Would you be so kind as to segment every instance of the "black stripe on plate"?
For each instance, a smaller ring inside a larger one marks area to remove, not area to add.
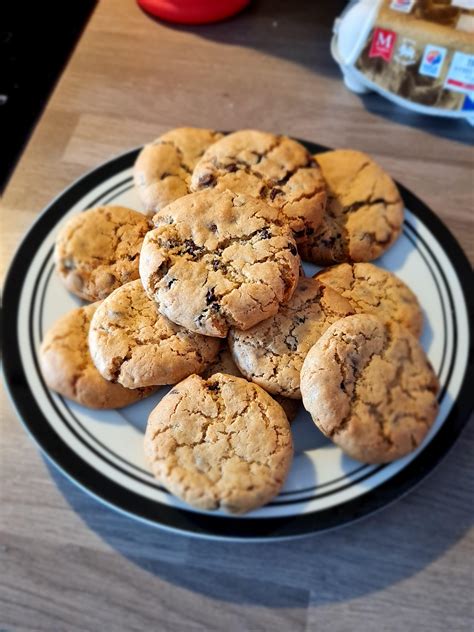
[[[429,253],[444,283],[448,298],[449,306],[449,310],[452,318],[453,326],[453,351],[457,348],[458,335],[457,320],[455,307],[451,289],[445,273],[443,269],[428,243],[424,240],[422,236],[418,234],[412,226],[410,226],[411,230],[413,231]],[[448,388],[454,370],[455,360],[455,352],[453,352],[450,363],[447,376],[438,398],[440,402],[442,401]],[[443,324],[446,328],[446,319]],[[472,344],[472,333],[471,335],[471,346]],[[443,317],[445,316],[443,312]]]
[[[443,297],[440,286],[427,257],[424,253],[421,248],[418,247],[416,241],[408,232],[404,233],[408,239],[419,253],[429,270],[436,286],[440,299],[441,307],[442,311],[443,329],[444,336],[443,341],[442,353],[440,365],[437,375],[441,377],[445,361],[447,349],[447,321],[446,310]],[[418,234],[411,225],[406,222],[407,226],[410,227],[416,238]],[[432,257],[433,258],[432,252],[430,253]]]

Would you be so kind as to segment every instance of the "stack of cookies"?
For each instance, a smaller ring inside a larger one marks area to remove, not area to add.
[[[69,220],[57,237],[55,253],[57,270],[69,291],[92,303],[67,313],[46,335],[41,351],[41,366],[48,386],[59,393],[91,408],[116,408],[139,400],[163,385],[173,385],[149,416],[145,439],[145,455],[154,475],[169,491],[197,508],[243,513],[267,503],[280,491],[292,463],[293,447],[290,425],[301,400],[319,429],[353,458],[370,463],[389,462],[417,448],[436,417],[438,382],[418,340],[422,327],[422,313],[415,295],[399,278],[369,262],[383,254],[400,235],[404,207],[394,182],[369,156],[353,150],[336,150],[313,156],[299,143],[286,137],[247,129],[224,136],[211,130],[183,128],[168,132],[141,151],[134,168],[135,184],[147,214],[119,207],[95,207]],[[325,267],[312,278],[304,277],[302,259]]]

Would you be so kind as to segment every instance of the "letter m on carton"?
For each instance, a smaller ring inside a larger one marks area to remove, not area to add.
[[[394,47],[396,38],[396,34],[394,31],[378,28],[376,28],[374,32],[369,53],[369,57],[381,57],[388,62],[390,61]]]

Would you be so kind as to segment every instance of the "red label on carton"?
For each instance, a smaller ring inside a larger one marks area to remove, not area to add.
[[[391,59],[396,39],[396,33],[393,31],[380,28],[375,28],[369,53],[369,57],[380,57],[389,62]]]

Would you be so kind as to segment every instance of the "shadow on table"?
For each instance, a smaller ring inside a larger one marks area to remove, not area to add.
[[[305,0],[254,0],[244,11],[228,19],[214,24],[192,25],[181,25],[163,22],[146,13],[148,18],[171,29],[187,33],[225,45],[252,48],[271,56],[278,57],[309,68],[327,76],[340,76],[340,72],[330,53],[330,43],[334,21],[348,3],[344,0],[334,0],[330,2],[309,2]]]
[[[347,5],[347,0],[335,0],[331,2],[309,2],[305,0],[254,0],[243,12],[219,23],[204,25],[177,25],[163,22],[146,14],[150,18],[169,28],[187,33],[225,45],[252,48],[268,55],[284,59],[296,64],[306,67],[318,74],[342,80],[342,74],[337,64],[331,56],[330,47],[334,22]],[[474,130],[463,120],[421,115],[399,106],[375,93],[359,96],[362,106],[371,113],[397,124],[420,129],[430,134],[469,145],[474,141]]]
[[[52,466],[50,471],[59,488],[71,506],[89,527],[114,549],[144,571],[154,575],[161,580],[212,599],[271,608],[306,608],[311,597],[311,606],[352,599],[382,589],[417,573],[442,555],[459,540],[473,523],[473,513],[466,500],[474,491],[474,478],[466,475],[471,466],[467,447],[474,442],[474,424],[470,423],[464,431],[463,440],[456,445],[444,464],[414,493],[368,518],[341,529],[292,541],[269,543],[241,543],[205,541],[165,532],[116,513],[90,497],[72,484]]]
[[[366,110],[372,114],[390,120],[390,122],[408,127],[419,129],[431,135],[441,137],[467,145],[472,145],[474,141],[474,128],[468,124],[465,120],[436,116],[423,115],[397,105],[389,100],[382,97],[376,93],[372,92],[364,95],[359,95],[360,102]]]

